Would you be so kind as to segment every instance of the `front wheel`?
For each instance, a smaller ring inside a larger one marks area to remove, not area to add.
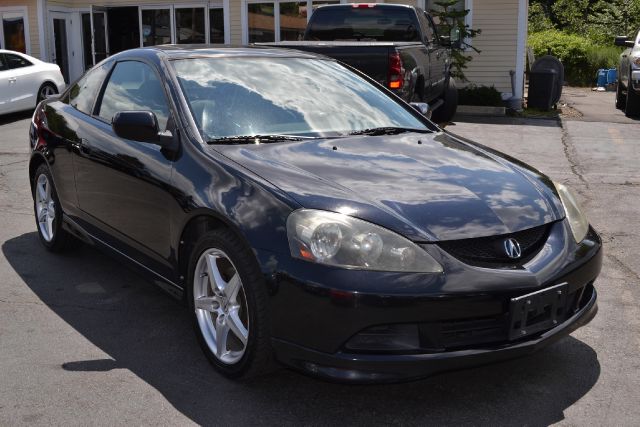
[[[626,103],[625,110],[625,115],[628,117],[636,117],[640,116],[640,96],[631,86],[631,82],[629,82],[627,89]]]
[[[267,295],[264,282],[253,253],[230,230],[222,229],[205,233],[195,245],[190,261],[187,297],[198,341],[203,351],[216,370],[229,378],[252,377],[267,372],[271,359],[271,353],[267,307]]]
[[[626,98],[622,91],[621,83],[619,81],[617,84],[615,103],[616,110],[617,109],[622,110],[625,108],[626,102]]]

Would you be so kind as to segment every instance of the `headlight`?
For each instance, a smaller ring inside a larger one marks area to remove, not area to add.
[[[640,67],[640,56],[638,56],[636,57],[631,59],[632,64],[634,64],[636,68],[639,67]]]
[[[564,207],[565,213],[575,240],[579,243],[583,240],[587,233],[589,228],[589,223],[578,204],[576,194],[563,184],[554,183],[561,200]]]
[[[322,264],[357,269],[396,272],[408,272],[441,273],[443,269],[425,250],[407,239],[385,228],[342,214],[325,211],[301,209],[292,213],[287,220],[287,232],[292,256],[297,258]]]

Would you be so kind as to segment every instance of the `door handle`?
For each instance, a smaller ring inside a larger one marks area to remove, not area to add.
[[[12,77],[7,80],[11,83],[12,83],[16,82],[17,78],[13,77]]]

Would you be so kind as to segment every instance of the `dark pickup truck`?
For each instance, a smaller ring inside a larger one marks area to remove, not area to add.
[[[266,44],[319,53],[336,59],[361,71],[389,89],[408,102],[428,102],[431,110],[433,120],[440,123],[450,121],[457,109],[457,92],[454,80],[450,76],[450,38],[439,36],[437,28],[431,16],[419,8],[402,5],[380,4],[321,5],[312,15],[306,29],[303,41],[292,41]]]

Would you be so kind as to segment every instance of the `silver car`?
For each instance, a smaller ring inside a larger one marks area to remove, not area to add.
[[[640,116],[640,31],[638,31],[633,38],[622,36],[616,37],[615,44],[619,46],[623,46],[627,48],[622,52],[619,65],[618,74],[618,83],[616,99],[616,108],[624,110],[627,117],[636,117]]]

